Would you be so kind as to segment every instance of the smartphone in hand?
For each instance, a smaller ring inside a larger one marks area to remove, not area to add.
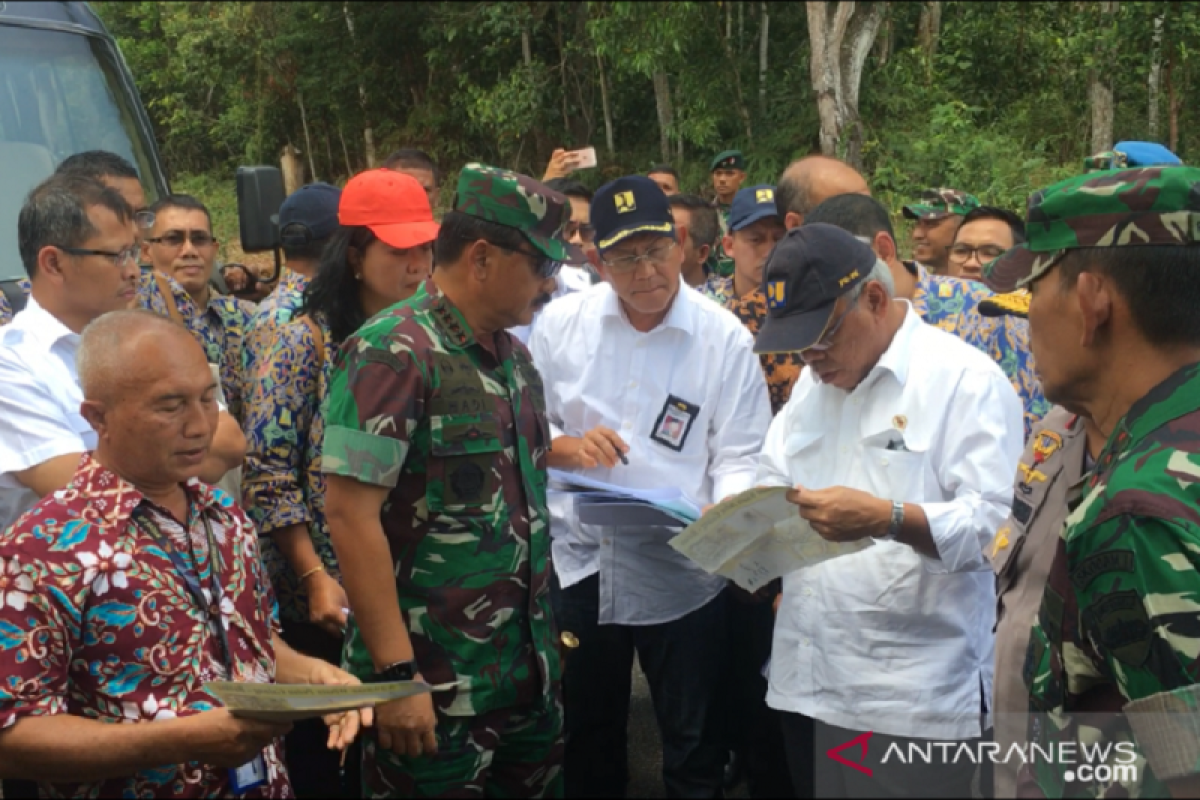
[[[570,152],[574,165],[575,169],[593,168],[597,166],[596,152],[594,147],[581,148],[582,149]]]

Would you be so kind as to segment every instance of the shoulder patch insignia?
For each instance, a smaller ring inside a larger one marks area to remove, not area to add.
[[[1095,578],[1104,573],[1113,572],[1133,573],[1135,569],[1135,556],[1131,550],[1111,550],[1093,554],[1083,559],[1070,570],[1070,578],[1072,585],[1076,591],[1083,591]]]
[[[1084,612],[1084,617],[1097,639],[1095,643],[1098,649],[1108,653],[1124,664],[1135,667],[1144,664],[1150,653],[1152,641],[1152,627],[1142,598],[1136,590],[1125,590],[1111,593],[1099,599]]]

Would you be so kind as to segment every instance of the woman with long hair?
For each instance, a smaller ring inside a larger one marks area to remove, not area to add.
[[[321,411],[337,347],[374,315],[412,296],[432,271],[433,243],[438,231],[426,193],[415,178],[382,168],[358,174],[345,186],[339,204],[339,228],[332,236],[293,320],[277,329],[275,341],[266,349],[251,380],[245,429],[248,443],[243,497],[245,508],[260,529],[262,553],[278,599],[283,638],[298,651],[338,663],[348,607],[324,513],[324,481],[320,467],[324,422]],[[336,752],[324,750],[324,728],[297,723],[287,742],[288,765],[296,786],[306,786],[321,796],[342,795]]]

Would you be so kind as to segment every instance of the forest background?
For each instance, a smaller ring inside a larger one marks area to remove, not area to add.
[[[458,168],[476,159],[540,177],[554,148],[596,147],[600,166],[573,175],[594,189],[609,179],[668,161],[681,173],[683,190],[710,195],[709,162],[723,148],[740,148],[747,156],[748,183],[773,183],[789,160],[814,152],[833,153],[861,167],[876,195],[895,212],[929,186],[950,186],[974,193],[985,202],[1023,211],[1028,192],[1080,171],[1083,157],[1127,138],[1161,141],[1186,161],[1200,150],[1200,3],[1175,2],[341,2],[92,2],[94,8],[118,40],[152,120],[174,191],[190,191],[212,206],[218,235],[235,241],[234,173],[240,164],[279,164],[287,151],[304,167],[305,179],[340,183],[404,145],[431,153],[443,170],[443,204],[449,202]]]

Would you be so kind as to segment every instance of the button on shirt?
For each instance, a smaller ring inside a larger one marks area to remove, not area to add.
[[[619,485],[640,488],[678,488],[702,506],[753,487],[758,454],[771,416],[766,387],[751,337],[734,316],[683,283],[665,320],[653,330],[642,334],[630,325],[611,286],[602,284],[549,305],[531,340],[534,362],[543,377],[552,436],[580,436],[599,425],[615,430],[629,446],[628,464],[584,471],[591,477]],[[600,623],[643,625],[673,621],[704,605],[720,592],[726,580],[706,573],[667,544],[678,531],[667,527],[610,527],[578,523],[567,498],[551,503],[554,564],[563,587],[600,573]],[[683,438],[662,434],[671,398],[692,409],[684,415]],[[678,451],[662,441],[678,443]]]
[[[806,715],[838,727],[898,736],[959,740],[980,735],[981,692],[991,693],[995,588],[984,549],[1011,510],[1012,484],[1023,442],[1022,404],[999,367],[979,351],[951,335],[923,323],[909,305],[905,320],[882,359],[852,392],[817,383],[809,369],[801,375],[786,406],[768,432],[757,484],[798,485],[812,489],[844,486],[922,507],[941,559],[926,558],[907,545],[888,541],[787,575],[775,628],[767,701],[773,708]]]
[[[15,474],[60,456],[88,451],[96,447],[96,433],[79,412],[83,398],[78,379],[75,360],[80,338],[30,297],[24,310],[16,315],[12,323],[0,329],[0,530],[5,529],[36,504],[39,496],[16,480]]]

